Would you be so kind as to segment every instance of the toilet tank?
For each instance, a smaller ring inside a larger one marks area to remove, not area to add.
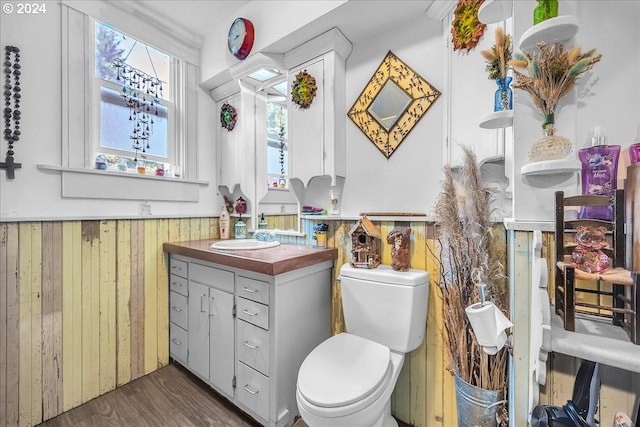
[[[389,265],[381,265],[373,269],[355,268],[346,262],[341,268],[339,277],[341,285],[343,312],[347,332],[382,344],[397,352],[408,353],[421,345],[425,335],[429,285],[429,276],[426,271],[411,269],[405,272],[394,271]]]

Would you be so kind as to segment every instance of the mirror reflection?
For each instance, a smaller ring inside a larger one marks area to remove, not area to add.
[[[367,111],[388,131],[392,128],[402,114],[406,109],[411,101],[411,97],[394,82],[388,79],[387,81]]]
[[[288,152],[288,114],[286,102],[286,81],[270,87],[270,93],[267,94],[267,115],[266,120],[267,136],[266,140],[267,144],[267,185],[269,189],[283,189],[288,188],[289,157]]]

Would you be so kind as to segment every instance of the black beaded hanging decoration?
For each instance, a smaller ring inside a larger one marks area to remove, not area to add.
[[[20,78],[21,74],[20,55],[20,49],[14,46],[7,45],[5,48],[5,55],[3,64],[5,79],[3,92],[4,98],[4,108],[3,112],[4,122],[4,140],[7,141],[8,147],[5,162],[0,162],[0,169],[5,169],[7,172],[7,179],[15,179],[15,170],[21,168],[21,163],[14,162],[14,144],[20,140],[20,127],[21,113],[19,109],[21,97]],[[11,57],[12,53],[14,58],[12,64]]]
[[[122,83],[122,89],[121,96],[124,100],[125,105],[129,108],[129,120],[133,122],[133,128],[130,138],[132,141],[132,148],[136,151],[135,161],[137,161],[138,153],[141,150],[143,158],[150,147],[149,139],[153,132],[154,121],[153,116],[158,116],[158,107],[162,93],[162,81],[156,76],[151,76],[140,70],[129,65],[121,59],[116,59],[112,62],[117,71],[117,75],[116,80]]]

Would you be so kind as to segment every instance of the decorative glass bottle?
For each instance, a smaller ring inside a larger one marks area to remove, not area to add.
[[[495,93],[494,102],[494,112],[512,109],[512,89],[509,87],[512,81],[512,77],[508,76],[504,78],[500,78],[496,79],[496,81],[498,88]]]
[[[546,114],[543,124],[544,137],[536,142],[531,148],[529,152],[529,160],[534,162],[539,161],[564,159],[570,156],[573,152],[573,145],[571,141],[563,136],[557,135],[555,131],[554,114]]]
[[[537,0],[538,4],[533,13],[533,24],[535,25],[548,19],[553,18],[558,16],[558,0]]]

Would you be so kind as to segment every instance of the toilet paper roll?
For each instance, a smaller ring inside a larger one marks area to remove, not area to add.
[[[487,354],[494,354],[502,348],[503,348],[507,340],[506,329],[513,326],[509,319],[491,302],[486,302],[484,306],[480,303],[474,304],[465,308],[465,310],[470,321],[478,342]]]

